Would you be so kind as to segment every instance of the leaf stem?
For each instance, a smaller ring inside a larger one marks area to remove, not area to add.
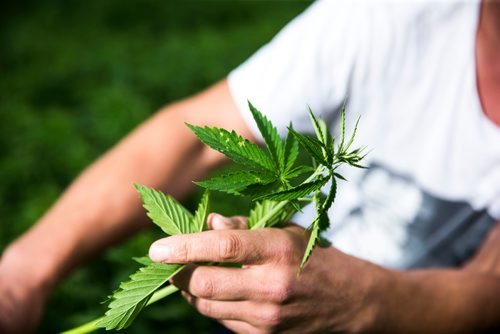
[[[267,220],[271,217],[277,212],[278,212],[284,207],[291,202],[287,200],[279,202],[271,211],[270,211],[263,217],[259,221],[259,222],[254,225],[253,228],[261,228],[266,226],[266,224]],[[322,175],[325,171],[326,169],[323,165],[319,165],[315,170],[303,183],[306,183],[311,181],[315,179],[318,175]]]
[[[84,334],[93,332],[101,328],[95,325],[101,320],[105,316],[98,318],[89,322],[85,324],[63,332],[60,334]],[[173,285],[169,285],[165,287],[156,291],[151,297],[146,305],[148,306],[174,293],[178,291],[179,289]]]

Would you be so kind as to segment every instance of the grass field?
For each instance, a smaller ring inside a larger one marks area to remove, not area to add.
[[[0,9],[0,250],[31,226],[57,198],[63,190],[84,168],[129,131],[163,105],[193,93],[220,79],[270,39],[282,26],[306,7],[308,1],[232,1],[228,0],[198,1],[77,1],[47,0],[2,3]],[[50,301],[40,329],[41,333],[52,333],[75,326],[102,314],[106,306],[98,304],[136,268],[130,257],[144,254],[152,241],[160,235],[157,231],[149,231],[137,236],[73,273],[57,290]],[[194,313],[188,305],[176,297],[152,307],[129,329],[127,333],[208,333],[216,331],[212,322]],[[217,197],[215,209],[226,214],[234,214],[243,209],[224,197]]]

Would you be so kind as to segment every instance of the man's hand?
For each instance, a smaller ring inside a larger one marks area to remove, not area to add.
[[[297,333],[358,330],[373,317],[370,290],[377,273],[383,271],[368,263],[348,256],[333,248],[316,248],[304,269],[299,272],[299,267],[308,239],[306,231],[294,224],[281,229],[272,228],[253,230],[229,230],[220,223],[220,216],[211,215],[209,223],[217,230],[196,234],[172,236],[155,242],[150,249],[150,257],[155,261],[172,263],[217,262],[242,264],[242,268],[191,265],[173,279],[173,283],[181,289],[188,300],[200,313],[218,320],[227,327],[239,333],[263,333],[292,331]],[[233,227],[241,227],[242,219],[232,219]]]

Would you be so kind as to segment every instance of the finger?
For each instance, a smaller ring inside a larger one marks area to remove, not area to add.
[[[199,233],[172,236],[167,238],[161,239],[153,243],[149,251],[150,258],[155,262],[176,263],[203,262],[219,262],[249,264],[255,264],[268,262],[272,259],[279,259],[285,257],[290,257],[294,252],[293,245],[285,232],[278,229],[261,229],[252,231],[246,230],[233,230],[207,231]]]
[[[237,301],[250,300],[262,302],[270,302],[279,303],[283,302],[289,292],[286,286],[282,286],[277,278],[268,278],[266,284],[262,284],[262,279],[259,273],[259,269],[248,269],[201,266],[189,266],[172,279],[172,283],[180,289],[196,297],[213,300],[226,301]]]
[[[238,216],[226,217],[222,215],[215,213],[211,213],[208,217],[207,221],[207,225],[208,225],[210,229],[217,230],[240,229],[247,229],[247,218],[243,216]]]
[[[282,320],[280,316],[280,310],[278,307],[268,304],[260,304],[248,301],[238,301],[234,302],[228,301],[217,301],[194,297],[194,296],[184,293],[183,295],[190,304],[195,307],[198,312],[206,316],[220,321],[225,320],[230,320],[243,322],[256,327],[266,327],[264,328],[275,327]]]

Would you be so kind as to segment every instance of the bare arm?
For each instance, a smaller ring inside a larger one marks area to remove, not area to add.
[[[192,180],[198,179],[210,169],[223,162],[222,156],[204,147],[183,123],[215,125],[236,130],[243,135],[252,138],[250,133],[234,105],[225,80],[202,93],[164,108],[140,126],[81,174],[37,224],[7,248],[0,263],[0,289],[8,290],[12,300],[25,298],[27,293],[34,299],[36,293],[46,294],[63,277],[76,266],[107,246],[122,240],[147,224],[136,193],[131,184],[136,182],[163,189],[177,197],[182,197],[190,190]],[[2,320],[2,302],[0,302],[0,329]]]
[[[496,329],[500,329],[500,221],[491,231],[476,256],[462,268],[455,270],[451,269],[421,270],[391,274],[393,279],[389,279],[384,289],[380,289],[385,293],[379,297],[387,303],[384,311],[380,312],[379,328],[389,331],[413,329],[414,332],[460,332],[464,333],[479,332]]]

